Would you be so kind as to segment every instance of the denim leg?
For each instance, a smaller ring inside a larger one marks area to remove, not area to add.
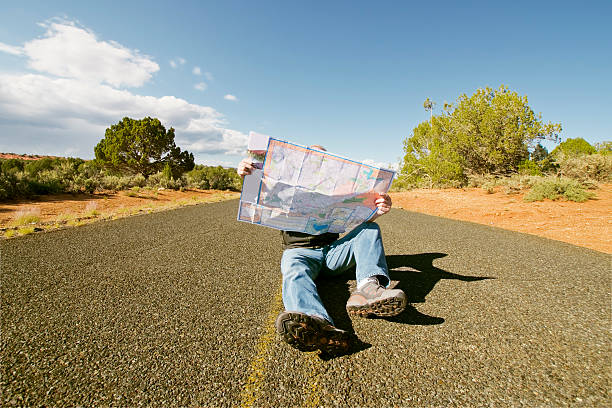
[[[336,272],[341,272],[351,267],[356,266],[356,280],[360,281],[372,276],[381,276],[386,279],[379,279],[381,285],[388,286],[390,282],[386,261],[380,228],[377,223],[371,222],[363,223],[341,239],[326,247],[324,251],[325,255],[325,266],[330,270]]]
[[[283,280],[282,294],[285,310],[304,313],[321,317],[333,324],[332,320],[322,303],[320,298],[314,281],[321,270],[324,258],[321,249],[293,248],[284,251],[281,261],[281,269]]]

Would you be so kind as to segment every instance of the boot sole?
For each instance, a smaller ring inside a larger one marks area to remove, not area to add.
[[[320,350],[329,354],[341,354],[346,352],[349,347],[349,335],[346,331],[323,329],[326,324],[306,314],[295,312],[283,312],[278,317],[275,324],[277,332],[286,343],[295,348],[301,351],[311,351]]]
[[[358,306],[347,306],[346,310],[350,316],[368,317],[370,315],[374,315],[382,317],[390,317],[397,316],[405,310],[407,302],[405,298],[392,297],[392,298],[385,299],[367,304]]]

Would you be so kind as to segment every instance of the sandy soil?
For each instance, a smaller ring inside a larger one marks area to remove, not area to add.
[[[0,230],[4,231],[4,236],[21,235],[20,230],[34,227],[36,231],[84,224],[102,219],[113,219],[141,213],[149,213],[189,205],[239,198],[239,193],[227,191],[209,190],[188,190],[184,191],[139,189],[139,191],[127,191],[116,193],[76,194],[64,194],[39,197],[35,200],[23,200],[12,202],[0,202]],[[24,225],[20,220],[29,215],[35,216],[36,222]]]
[[[612,184],[605,184],[595,191],[596,199],[581,203],[565,201],[549,201],[527,203],[523,201],[524,194],[508,195],[502,192],[489,194],[481,188],[432,190],[424,189],[391,194],[394,207],[437,216],[473,222],[536,235],[585,247],[612,254]]]
[[[612,184],[607,184],[596,190],[597,198],[583,203],[551,201],[529,203],[523,202],[523,194],[508,195],[502,192],[489,194],[481,188],[432,190],[426,189],[391,194],[394,207],[454,219],[463,220],[541,236],[612,254],[611,214],[612,204]],[[240,194],[230,192],[191,190],[182,192],[169,190],[155,191],[141,190],[137,192],[128,192],[87,195],[62,195],[42,197],[38,200],[0,203],[0,229],[9,235],[17,235],[20,227],[14,222],[27,213],[35,215],[39,220],[34,226],[37,230],[55,228],[113,218],[139,213],[156,211],[186,205],[235,198]]]

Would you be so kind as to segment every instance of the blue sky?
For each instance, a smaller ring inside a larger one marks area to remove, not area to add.
[[[563,138],[582,137],[592,143],[612,140],[611,104],[612,82],[611,1],[573,2],[516,1],[512,2],[306,1],[89,1],[27,1],[3,3],[0,19],[0,151],[93,158],[93,147],[104,135],[104,130],[124,117],[155,116],[176,129],[177,144],[195,154],[197,163],[235,165],[241,159],[250,130],[302,144],[321,144],[334,153],[379,164],[395,163],[403,156],[402,143],[415,126],[429,117],[421,105],[427,96],[438,103],[437,112],[445,101],[453,102],[463,93],[470,95],[478,88],[505,85],[527,98],[534,111],[541,112],[545,122],[561,122]]]

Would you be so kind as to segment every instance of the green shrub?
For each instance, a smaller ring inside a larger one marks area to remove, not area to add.
[[[172,169],[169,163],[166,163],[162,171],[162,178],[166,179],[168,181],[174,178],[173,176]]]
[[[585,140],[582,138],[569,138],[563,142],[558,145],[551,153],[554,158],[561,156],[559,155],[570,156],[578,156],[586,154],[591,154],[596,153],[596,149]]]
[[[192,170],[184,174],[184,183],[188,188],[210,189],[228,190],[240,191],[242,184],[242,180],[237,174],[235,169],[231,168],[224,168],[220,166],[213,167],[209,166],[198,165]]]
[[[91,194],[92,193],[99,187],[99,183],[97,179],[91,178],[89,178],[84,180],[83,187],[84,191]]]
[[[417,187],[409,181],[404,177],[400,176],[398,176],[393,182],[391,186],[391,191],[394,192],[408,191],[413,189]]]
[[[154,189],[160,187],[160,181],[162,177],[162,172],[157,172],[157,173],[150,175],[146,180],[146,186]]]
[[[205,169],[201,168],[196,168],[184,174],[187,182],[187,185],[191,188],[205,189],[209,189],[210,187],[209,181],[207,177],[207,173]]]
[[[113,175],[107,175],[103,176],[100,182],[100,187],[105,190],[117,191],[126,190],[130,185],[131,176],[126,176],[122,177]]]
[[[595,194],[586,190],[578,181],[566,178],[547,177],[534,184],[530,191],[525,195],[524,200],[528,202],[539,201],[543,201],[544,199],[557,200],[563,198],[570,201],[583,202],[595,196]]]
[[[132,177],[130,183],[132,187],[145,187],[146,185],[146,178],[141,174],[137,174],[133,176]]]
[[[597,154],[575,156],[561,155],[557,157],[556,162],[559,167],[558,172],[560,176],[575,179],[582,182],[594,181],[599,182],[612,182],[612,155],[596,153]]]
[[[541,169],[536,162],[526,159],[528,160],[525,160],[519,164],[518,169],[519,174],[524,175],[538,176],[542,175],[542,171]]]
[[[57,164],[57,161],[58,160],[46,157],[38,160],[32,160],[28,162],[25,166],[24,171],[28,173],[32,177],[37,176],[40,172],[53,169],[54,165]]]
[[[25,162],[24,160],[16,159],[5,159],[7,160],[2,160],[1,168],[2,172],[13,172],[22,171],[24,170]]]
[[[78,166],[78,173],[86,177],[86,178],[90,178],[100,176],[104,168],[97,160],[90,160],[82,163]]]
[[[185,185],[185,181],[181,178],[176,179],[172,178],[168,178],[168,173],[164,174],[163,172],[158,172],[148,177],[146,181],[146,186],[150,188],[161,188],[178,190]]]
[[[3,169],[0,169],[0,200],[5,200],[13,198],[17,195],[17,175],[12,171],[5,172]]]

